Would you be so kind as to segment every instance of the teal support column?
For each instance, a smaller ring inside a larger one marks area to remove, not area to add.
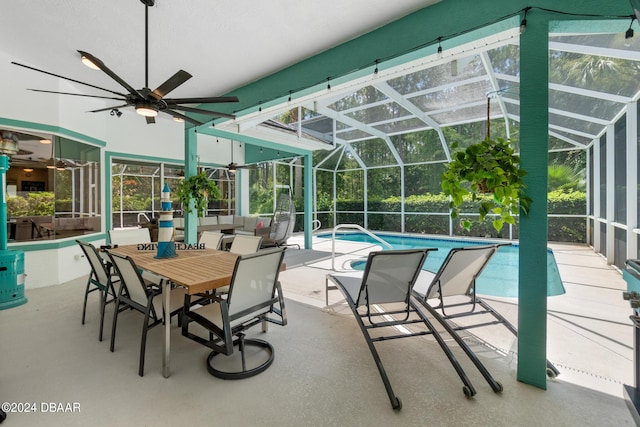
[[[547,270],[547,192],[548,170],[548,40],[549,18],[546,13],[535,10],[528,13],[526,30],[520,37],[520,144],[521,166],[528,174],[524,177],[526,193],[533,201],[528,215],[521,215],[519,225],[519,274],[518,363],[517,380],[546,390],[546,362]]]
[[[197,135],[194,128],[185,129],[185,163],[184,167],[185,177],[186,178],[196,175],[198,166],[197,157]],[[192,212],[184,215],[184,224],[185,228],[184,233],[184,242],[193,244],[197,243],[197,214],[194,209],[194,202],[192,201],[188,204]]]
[[[305,249],[312,249],[312,229],[313,199],[314,192],[313,191],[313,161],[312,154],[310,153],[304,155],[304,243]]]

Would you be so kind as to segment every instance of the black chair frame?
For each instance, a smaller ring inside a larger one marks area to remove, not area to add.
[[[449,347],[430,321],[411,296],[411,291],[429,251],[438,249],[426,249],[412,250],[400,250],[373,252],[369,254],[364,273],[362,277],[361,292],[365,292],[365,303],[361,304],[353,298],[337,277],[330,274],[326,278],[335,282],[337,287],[343,294],[359,326],[378,369],[393,409],[399,411],[402,407],[402,402],[395,394],[374,343],[396,339],[428,335],[432,335],[445,354],[463,383],[463,393],[468,397],[474,396],[476,391],[466,374]],[[411,280],[407,285],[406,296],[403,309],[386,310],[379,312],[372,312],[369,302],[368,290],[366,283],[374,258],[381,255],[414,253],[423,251],[423,257]],[[388,334],[380,331],[384,328],[392,328],[409,325],[422,325],[427,328],[408,333],[398,334],[396,330]],[[392,315],[394,320],[377,321],[376,317]],[[373,329],[377,331],[375,338],[370,334]],[[366,310],[360,310],[362,306]],[[399,314],[400,318],[394,318]]]
[[[510,243],[490,245],[495,249],[475,275],[465,294],[469,299],[468,301],[446,304],[442,292],[440,276],[456,252],[487,248],[486,246],[478,247],[464,247],[451,249],[441,267],[434,278],[426,295],[428,295],[432,286],[438,286],[438,303],[435,307],[430,304],[419,294],[414,295],[421,303],[438,321],[456,341],[470,358],[496,393],[503,390],[501,384],[495,381],[492,376],[457,332],[475,328],[502,324],[517,337],[518,332],[516,327],[486,302],[477,296],[475,282],[490,260],[501,246],[510,246]],[[482,321],[468,325],[459,325],[451,322],[459,317],[491,315],[494,320]],[[554,379],[561,372],[547,359],[546,364],[547,376]],[[460,307],[470,307],[465,311],[457,311],[447,314],[447,310]]]
[[[110,265],[106,265],[95,247],[91,244],[80,240],[75,240],[81,248],[91,267],[91,272],[87,281],[84,297],[82,316],[82,324],[85,325],[87,303],[89,294],[93,292],[98,291],[100,295],[100,316],[99,341],[103,340],[103,332],[104,318],[107,304],[115,302],[116,298],[116,292],[114,287],[114,283],[118,283],[119,279],[114,279],[110,271]],[[106,283],[102,283],[99,277],[101,275],[106,278]],[[95,270],[100,269],[100,271]]]
[[[110,346],[110,351],[114,353],[115,345],[115,339],[117,326],[118,314],[125,309],[129,308],[134,309],[144,314],[144,320],[142,326],[142,334],[141,338],[138,375],[142,377],[144,373],[146,342],[148,330],[162,323],[166,316],[158,317],[155,308],[153,304],[153,300],[156,296],[161,295],[161,287],[151,286],[146,287],[147,304],[144,306],[133,300],[129,295],[126,284],[114,258],[121,258],[132,264],[133,269],[137,275],[141,283],[145,283],[138,268],[130,257],[107,252],[112,260],[113,267],[120,276],[120,285],[116,300],[112,325],[112,330]]]
[[[210,374],[219,378],[232,380],[248,378],[264,371],[274,362],[274,350],[272,345],[266,341],[254,338],[245,338],[245,331],[258,324],[263,324],[263,332],[266,332],[266,323],[272,323],[284,327],[287,323],[286,309],[281,286],[277,279],[279,268],[275,276],[275,281],[272,295],[270,299],[259,304],[247,308],[232,315],[229,314],[229,298],[211,294],[202,293],[193,296],[220,305],[223,329],[195,311],[191,311],[192,304],[191,299],[192,295],[185,294],[182,323],[182,335],[213,350],[207,357],[207,369]],[[242,370],[238,372],[230,372],[218,370],[211,365],[215,356],[220,355],[231,356],[235,347],[238,347],[242,363]],[[258,347],[267,350],[269,357],[265,362],[254,368],[247,369],[245,355],[245,349],[247,345]],[[192,321],[197,323],[209,331],[209,339],[204,338],[189,331],[189,325]],[[269,306],[269,311],[255,316],[232,327],[228,326],[235,320],[242,318],[256,311]],[[234,277],[242,258],[260,256],[259,252],[238,257],[234,270]],[[283,250],[281,250],[279,266],[283,258]],[[279,319],[269,315],[274,313]],[[231,286],[235,286],[233,278]]]

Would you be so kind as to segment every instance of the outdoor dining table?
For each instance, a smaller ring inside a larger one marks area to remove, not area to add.
[[[238,254],[212,249],[198,249],[195,245],[193,250],[187,244],[184,250],[177,249],[175,258],[156,258],[157,250],[150,244],[120,246],[108,250],[114,253],[131,257],[137,266],[142,269],[163,277],[162,285],[163,305],[165,309],[170,306],[170,286],[173,284],[185,287],[189,295],[200,293],[222,287],[230,284]],[[170,377],[170,321],[165,321],[163,332],[163,346],[162,371],[165,378]]]

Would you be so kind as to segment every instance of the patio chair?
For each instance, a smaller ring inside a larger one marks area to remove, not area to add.
[[[220,247],[224,234],[222,233],[211,231],[203,231],[198,242],[200,244],[204,244],[205,248],[214,249],[220,249]]]
[[[453,338],[468,356],[495,392],[502,392],[502,385],[494,379],[460,335],[458,331],[490,325],[503,324],[506,328],[517,336],[517,330],[511,323],[475,294],[475,282],[489,261],[501,246],[507,246],[511,244],[492,244],[494,245],[470,246],[451,249],[440,268],[435,274],[423,269],[413,289],[413,293],[416,298],[438,321]],[[560,372],[547,360],[547,375],[554,377]],[[480,321],[453,324],[454,320],[471,316]],[[486,315],[493,316],[488,321]],[[436,301],[433,305],[429,301]]]
[[[114,352],[118,315],[122,308],[130,308],[144,314],[140,351],[139,368],[138,374],[143,377],[147,334],[150,328],[162,323],[165,318],[182,313],[182,305],[186,289],[179,287],[171,289],[171,305],[168,316],[163,310],[161,296],[161,287],[157,287],[143,279],[139,269],[131,258],[107,251],[115,270],[120,278],[120,286],[117,294],[114,312],[111,337],[110,350]]]
[[[89,294],[96,291],[100,294],[100,316],[99,341],[103,340],[103,332],[104,316],[107,304],[115,301],[116,297],[116,293],[114,288],[113,277],[109,271],[109,267],[105,264],[105,260],[101,257],[97,250],[92,244],[78,240],[76,240],[89,263],[91,270],[87,283],[84,296],[82,316],[82,324],[85,324],[86,309]]]
[[[109,239],[112,245],[130,245],[151,243],[150,229],[146,228],[125,228],[123,229],[115,229],[109,230]],[[158,285],[162,282],[163,278],[155,274],[146,271],[142,271],[143,278]]]
[[[400,410],[402,406],[400,399],[395,395],[375,346],[376,342],[426,335],[433,335],[463,382],[463,393],[469,397],[475,395],[476,391],[451,351],[410,294],[429,252],[436,249],[408,249],[400,250],[377,251],[369,253],[364,271],[352,272],[341,274],[328,274],[325,280],[334,282],[343,294],[360,328],[379,371],[393,409]]]
[[[112,244],[123,245],[127,245],[145,243],[151,243],[150,233],[148,228],[125,228],[123,229],[115,229],[109,230],[109,239]]]
[[[225,379],[243,379],[259,374],[268,368],[274,360],[274,349],[268,342],[260,339],[245,337],[245,331],[258,324],[268,322],[284,326],[287,322],[284,300],[278,277],[283,257],[283,249],[277,248],[239,256],[236,261],[227,299],[208,294],[199,294],[198,297],[211,299],[209,305],[191,306],[189,294],[185,296],[184,310],[182,326],[182,335],[199,343],[213,350],[207,358],[207,370],[213,376]],[[191,331],[189,325],[194,322],[208,330],[208,339]],[[256,351],[247,351],[248,347],[258,348]],[[218,355],[228,356],[223,358]]]
[[[234,253],[239,255],[243,255],[257,252],[260,249],[263,238],[261,236],[235,235],[230,247],[229,252]]]

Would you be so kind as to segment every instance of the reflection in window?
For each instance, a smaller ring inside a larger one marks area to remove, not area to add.
[[[100,207],[100,148],[59,136],[2,130],[3,139],[12,139],[18,146],[17,154],[11,155],[11,162],[6,178],[8,242],[18,242],[66,238],[101,231]]]

